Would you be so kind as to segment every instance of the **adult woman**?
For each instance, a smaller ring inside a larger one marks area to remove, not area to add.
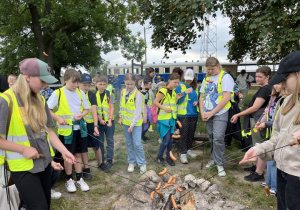
[[[234,82],[231,76],[223,70],[221,70],[221,66],[218,60],[213,57],[209,57],[206,62],[207,71],[207,75],[204,79],[201,86],[200,93],[200,97],[199,101],[202,120],[206,122],[207,131],[209,135],[209,139],[211,146],[211,160],[206,166],[206,168],[210,168],[216,164],[218,169],[218,175],[222,177],[227,176],[224,169],[225,159],[225,145],[224,138],[227,126],[228,118],[228,111],[231,106],[230,100],[233,94]]]
[[[197,157],[191,150],[192,144],[194,139],[194,135],[196,128],[198,118],[199,108],[198,109],[199,92],[194,72],[192,69],[186,69],[184,73],[184,81],[180,82],[176,89],[175,88],[176,93],[181,93],[184,95],[177,101],[178,107],[178,120],[182,123],[182,127],[180,131],[181,136],[179,140],[179,147],[181,155],[180,159],[182,163],[188,163],[187,156],[188,155],[193,158]]]
[[[244,132],[247,133],[250,129],[248,128],[254,129],[256,122],[260,121],[260,118],[268,104],[272,90],[272,86],[268,84],[269,79],[271,74],[271,68],[264,66],[256,70],[256,83],[261,86],[257,92],[256,92],[251,100],[247,109],[235,115],[231,119],[231,123],[236,123],[239,117],[244,116]],[[243,170],[251,172],[250,175],[244,177],[245,180],[252,182],[259,181],[263,181],[264,179],[263,171],[266,165],[266,163],[260,159],[258,159],[256,167],[254,166]],[[252,141],[253,145],[257,143],[261,143],[265,138],[266,134],[265,129],[256,133],[252,131]]]
[[[0,121],[0,149],[6,150],[7,161],[10,169],[12,177],[21,196],[29,209],[49,209],[50,205],[51,175],[51,163],[53,152],[51,144],[60,152],[65,160],[71,163],[75,163],[75,158],[62,144],[55,133],[50,129],[54,124],[47,105],[44,99],[39,93],[42,89],[46,87],[47,83],[53,83],[57,81],[50,73],[47,64],[35,58],[29,58],[20,62],[20,75],[13,87],[0,96],[0,109],[2,114]],[[11,116],[6,113],[11,112]],[[5,129],[8,125],[8,131]]]

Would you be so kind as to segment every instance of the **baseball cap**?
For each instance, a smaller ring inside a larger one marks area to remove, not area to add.
[[[83,74],[81,74],[81,79],[80,83],[92,83],[92,79],[90,75],[85,73]]]
[[[271,85],[277,84],[281,82],[291,73],[300,71],[300,51],[294,51],[281,60],[279,64],[279,67],[276,73],[271,79],[268,83]]]
[[[194,71],[191,69],[186,69],[184,73],[184,79],[187,80],[194,80]]]
[[[161,77],[158,75],[157,78],[158,79]]]
[[[51,70],[47,63],[44,62],[36,58],[28,58],[19,62],[19,67],[20,73],[26,75],[39,77],[41,80],[49,84],[50,84],[54,83],[58,81],[55,77],[51,75]]]

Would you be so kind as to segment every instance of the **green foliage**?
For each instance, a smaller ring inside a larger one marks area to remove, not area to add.
[[[299,13],[300,5],[297,0],[285,1],[280,0],[266,1],[256,0],[252,1],[246,0],[238,0],[234,1],[224,0],[220,2],[223,6],[222,14],[229,17],[231,21],[230,32],[234,37],[227,44],[229,51],[228,59],[232,61],[241,62],[248,56],[249,56],[251,60],[259,60],[260,63],[269,62],[277,62],[292,51],[299,50],[300,48],[299,43],[300,33],[299,29],[300,21]]]
[[[18,62],[23,59],[29,57],[36,57],[47,62],[55,71],[56,76],[60,75],[60,67],[75,66],[79,65],[87,68],[99,66],[102,62],[100,54],[102,52],[106,53],[112,50],[118,49],[123,43],[123,38],[132,36],[130,30],[126,27],[132,20],[135,10],[135,8],[129,0],[125,5],[124,1],[119,0],[113,1],[79,0],[68,1],[58,0],[49,0],[41,1],[37,0],[17,1],[2,0],[0,3],[0,64],[0,71],[5,74],[18,72]],[[125,49],[123,53],[127,53]],[[44,51],[48,56],[43,53]]]

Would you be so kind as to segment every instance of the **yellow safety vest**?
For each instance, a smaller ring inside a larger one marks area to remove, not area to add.
[[[7,138],[8,141],[21,145],[29,147],[31,146],[20,112],[17,100],[15,96],[15,95],[11,89],[9,89],[4,93],[8,93],[11,97],[13,104],[12,113],[10,122],[8,131]],[[10,170],[13,171],[27,171],[32,169],[34,165],[32,159],[26,159],[21,153],[17,152],[9,151],[7,149],[6,153],[7,161],[9,165]],[[54,153],[51,144],[49,140],[49,136],[47,133],[47,139],[51,156],[54,156]],[[9,98],[3,94],[4,95],[0,95],[7,101],[9,107],[10,102]],[[41,96],[42,99],[45,106],[45,99]]]
[[[267,139],[271,137],[270,132],[270,130],[272,135],[274,132],[272,128],[270,129],[267,128],[266,131],[266,137]],[[276,111],[275,115],[273,115],[273,117],[272,121],[274,121],[274,119],[277,114],[279,110],[281,105],[280,104],[281,98],[276,102],[278,103],[278,107]],[[267,112],[266,119],[266,121],[269,121],[269,112]],[[282,99],[285,100],[285,99],[286,98]]]
[[[186,94],[186,95],[183,102],[179,104],[178,105],[178,115],[186,115],[187,113],[188,100],[190,100],[188,94]],[[181,86],[181,91],[182,93],[186,91],[184,90],[188,89],[186,88],[186,84],[182,83],[178,84]],[[197,96],[198,99],[199,93],[198,88],[196,88],[196,91],[195,89]],[[197,106],[197,112],[199,112],[199,106]]]
[[[131,95],[127,101],[126,103],[125,100],[126,90],[123,91],[121,105],[121,113],[122,123],[125,125],[130,126],[134,116],[135,108],[136,110],[135,101],[135,96],[137,92],[137,88]],[[141,126],[143,121],[142,115],[143,117],[143,111],[142,112],[140,118],[140,119],[136,125],[137,126]],[[144,105],[144,100],[143,98],[142,109],[143,110]]]
[[[252,135],[251,129],[248,133],[243,132],[245,131],[243,129],[241,133],[243,137],[247,137]]]
[[[69,124],[67,125],[60,125],[57,121],[58,134],[63,136],[67,136],[71,135],[72,131],[72,124],[73,126],[72,120],[74,113],[71,113],[67,100],[65,94],[63,87],[55,91],[58,99],[58,106],[59,104],[58,110],[54,113],[60,117],[61,117]],[[79,89],[76,89],[77,92],[81,100],[81,111],[83,111],[83,101],[81,93]]]
[[[0,165],[3,165],[5,161],[5,151],[4,150],[0,150]],[[5,139],[6,138],[5,135],[0,135],[1,137]],[[8,108],[9,106],[10,100],[8,103]],[[2,96],[2,93],[0,93],[0,96]]]
[[[101,103],[101,99],[99,91],[96,93],[97,105],[97,110],[98,116],[99,114],[102,118],[103,119],[107,122],[109,119],[109,107],[111,95],[113,93],[109,92],[109,97],[107,97],[107,94],[105,89],[105,92],[104,97]],[[114,120],[114,116],[112,116],[112,120]]]
[[[218,86],[217,84],[218,92],[218,102],[220,102],[222,100],[223,96],[222,83],[222,79],[225,74],[228,74],[223,70],[221,70],[218,81]],[[209,76],[205,78],[204,84],[203,95],[203,100],[205,96],[205,89],[207,82],[210,78],[210,76]],[[231,104],[229,100],[226,105],[222,108],[225,109],[229,109],[231,106]],[[232,90],[233,92],[231,94],[231,101],[234,102],[234,91]]]
[[[153,104],[151,95],[149,91],[148,90],[149,97],[147,103],[148,107],[151,108]]]
[[[88,90],[86,94],[86,95],[88,103],[90,108],[89,107],[89,112],[84,118],[84,120],[88,123],[93,123],[94,122],[92,114],[92,106],[89,99],[88,92]]]
[[[177,119],[177,114],[176,97],[176,93],[173,89],[172,91],[172,95],[171,97],[168,93],[168,89],[164,88],[162,88],[161,87],[160,92],[164,94],[164,96],[162,100],[162,105],[167,108],[170,108],[172,111],[173,112],[169,113],[162,109],[159,110],[158,116],[158,120],[167,120],[171,119],[172,116],[174,118],[172,119]]]

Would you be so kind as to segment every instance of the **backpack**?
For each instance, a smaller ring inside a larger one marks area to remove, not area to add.
[[[142,130],[145,131],[149,129],[151,120],[152,120],[152,114],[150,109],[148,105],[146,104],[145,103],[145,108],[147,111],[147,120],[146,122],[142,124]]]
[[[153,104],[150,111],[151,113],[151,123],[157,123],[158,121],[157,107]]]
[[[236,123],[231,123],[230,121],[233,115],[240,113],[240,110],[237,102],[232,102],[230,99],[231,106],[228,111],[228,117],[227,128],[225,134],[225,138],[224,138],[226,146],[230,146],[231,144],[232,138],[242,142],[243,139],[241,131],[242,130],[241,128],[240,117]]]

